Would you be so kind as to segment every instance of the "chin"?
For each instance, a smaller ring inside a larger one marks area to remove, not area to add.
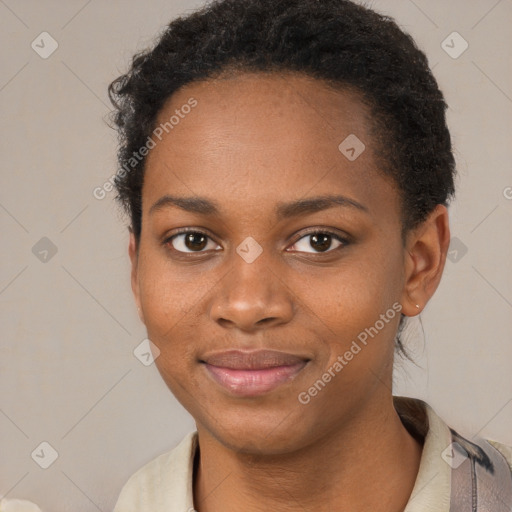
[[[250,405],[245,409],[246,415],[243,411],[237,410],[235,405],[231,411],[216,410],[211,416],[207,414],[204,422],[196,418],[199,432],[206,431],[208,436],[214,437],[219,443],[235,452],[258,455],[282,455],[299,450],[313,442],[318,432],[313,425],[308,425],[303,410],[291,411],[282,407],[276,411],[264,411],[250,410]],[[211,422],[212,416],[218,421]]]

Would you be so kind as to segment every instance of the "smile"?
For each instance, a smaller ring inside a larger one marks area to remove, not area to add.
[[[237,396],[252,397],[268,393],[296,377],[307,364],[309,360],[301,357],[276,351],[261,350],[253,352],[229,351],[215,354],[208,357],[202,362],[211,378],[232,394]]]

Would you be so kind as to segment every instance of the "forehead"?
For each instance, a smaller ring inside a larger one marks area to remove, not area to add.
[[[169,99],[159,113],[155,127],[166,127],[147,157],[143,209],[149,209],[149,203],[163,194],[180,192],[187,195],[215,196],[230,203],[258,197],[263,201],[281,201],[285,196],[291,198],[303,197],[310,189],[317,195],[335,190],[371,202],[374,193],[392,193],[394,188],[388,179],[384,179],[376,164],[374,144],[370,136],[371,114],[356,92],[348,89],[334,89],[323,82],[307,76],[291,73],[247,73],[220,77],[186,85]],[[183,107],[196,101],[192,109]],[[173,115],[173,124],[168,123]]]
[[[291,138],[301,136],[301,147],[305,148],[335,145],[348,129],[367,140],[371,121],[371,114],[363,102],[360,94],[352,88],[336,88],[302,73],[291,72],[247,72],[240,74],[229,74],[186,85],[172,95],[158,114],[157,124],[164,125],[169,119],[169,115],[180,110],[193,96],[199,104],[194,108],[186,123],[173,127],[172,132],[177,137],[184,132],[186,126],[197,131],[206,143],[211,138],[218,140],[233,135],[232,143],[242,142],[246,144],[262,142],[270,149],[277,148],[280,141],[272,139],[276,132],[287,137],[280,142],[294,142]]]

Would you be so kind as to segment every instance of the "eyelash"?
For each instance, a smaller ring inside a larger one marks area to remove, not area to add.
[[[295,245],[304,238],[310,237],[310,236],[322,234],[331,236],[335,240],[336,240],[342,244],[337,247],[328,249],[327,251],[311,252],[305,252],[304,254],[321,256],[331,254],[331,255],[337,251],[342,249],[350,244],[350,240],[348,238],[341,235],[339,233],[326,228],[323,229],[319,228],[312,228],[311,230],[301,233],[291,245]],[[292,252],[303,253],[302,251],[294,251]]]
[[[350,245],[351,241],[348,237],[344,237],[338,233],[326,228],[322,229],[316,228],[301,234],[292,244],[293,246],[306,237],[321,234],[325,234],[330,236],[341,243],[341,245],[333,249],[329,249],[323,252],[319,251],[320,252],[304,253],[307,254],[311,254],[318,255],[329,254]],[[196,228],[185,228],[165,238],[163,245],[172,251],[186,257],[189,255],[198,254],[205,254],[209,251],[192,251],[190,252],[180,251],[173,248],[171,243],[173,239],[181,235],[191,233],[202,235],[213,241],[211,236],[206,232]],[[300,253],[303,251],[291,251]]]

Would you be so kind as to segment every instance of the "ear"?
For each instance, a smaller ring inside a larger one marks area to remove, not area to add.
[[[145,324],[140,298],[140,289],[138,277],[138,257],[139,245],[137,242],[134,234],[132,228],[129,228],[130,233],[129,246],[128,250],[131,263],[131,285],[135,300],[140,320]]]
[[[401,301],[403,314],[407,316],[414,316],[420,313],[434,293],[440,282],[444,268],[450,240],[449,218],[447,208],[443,205],[439,204],[422,224],[407,235],[405,261],[405,278]],[[418,303],[419,308],[415,307]]]

